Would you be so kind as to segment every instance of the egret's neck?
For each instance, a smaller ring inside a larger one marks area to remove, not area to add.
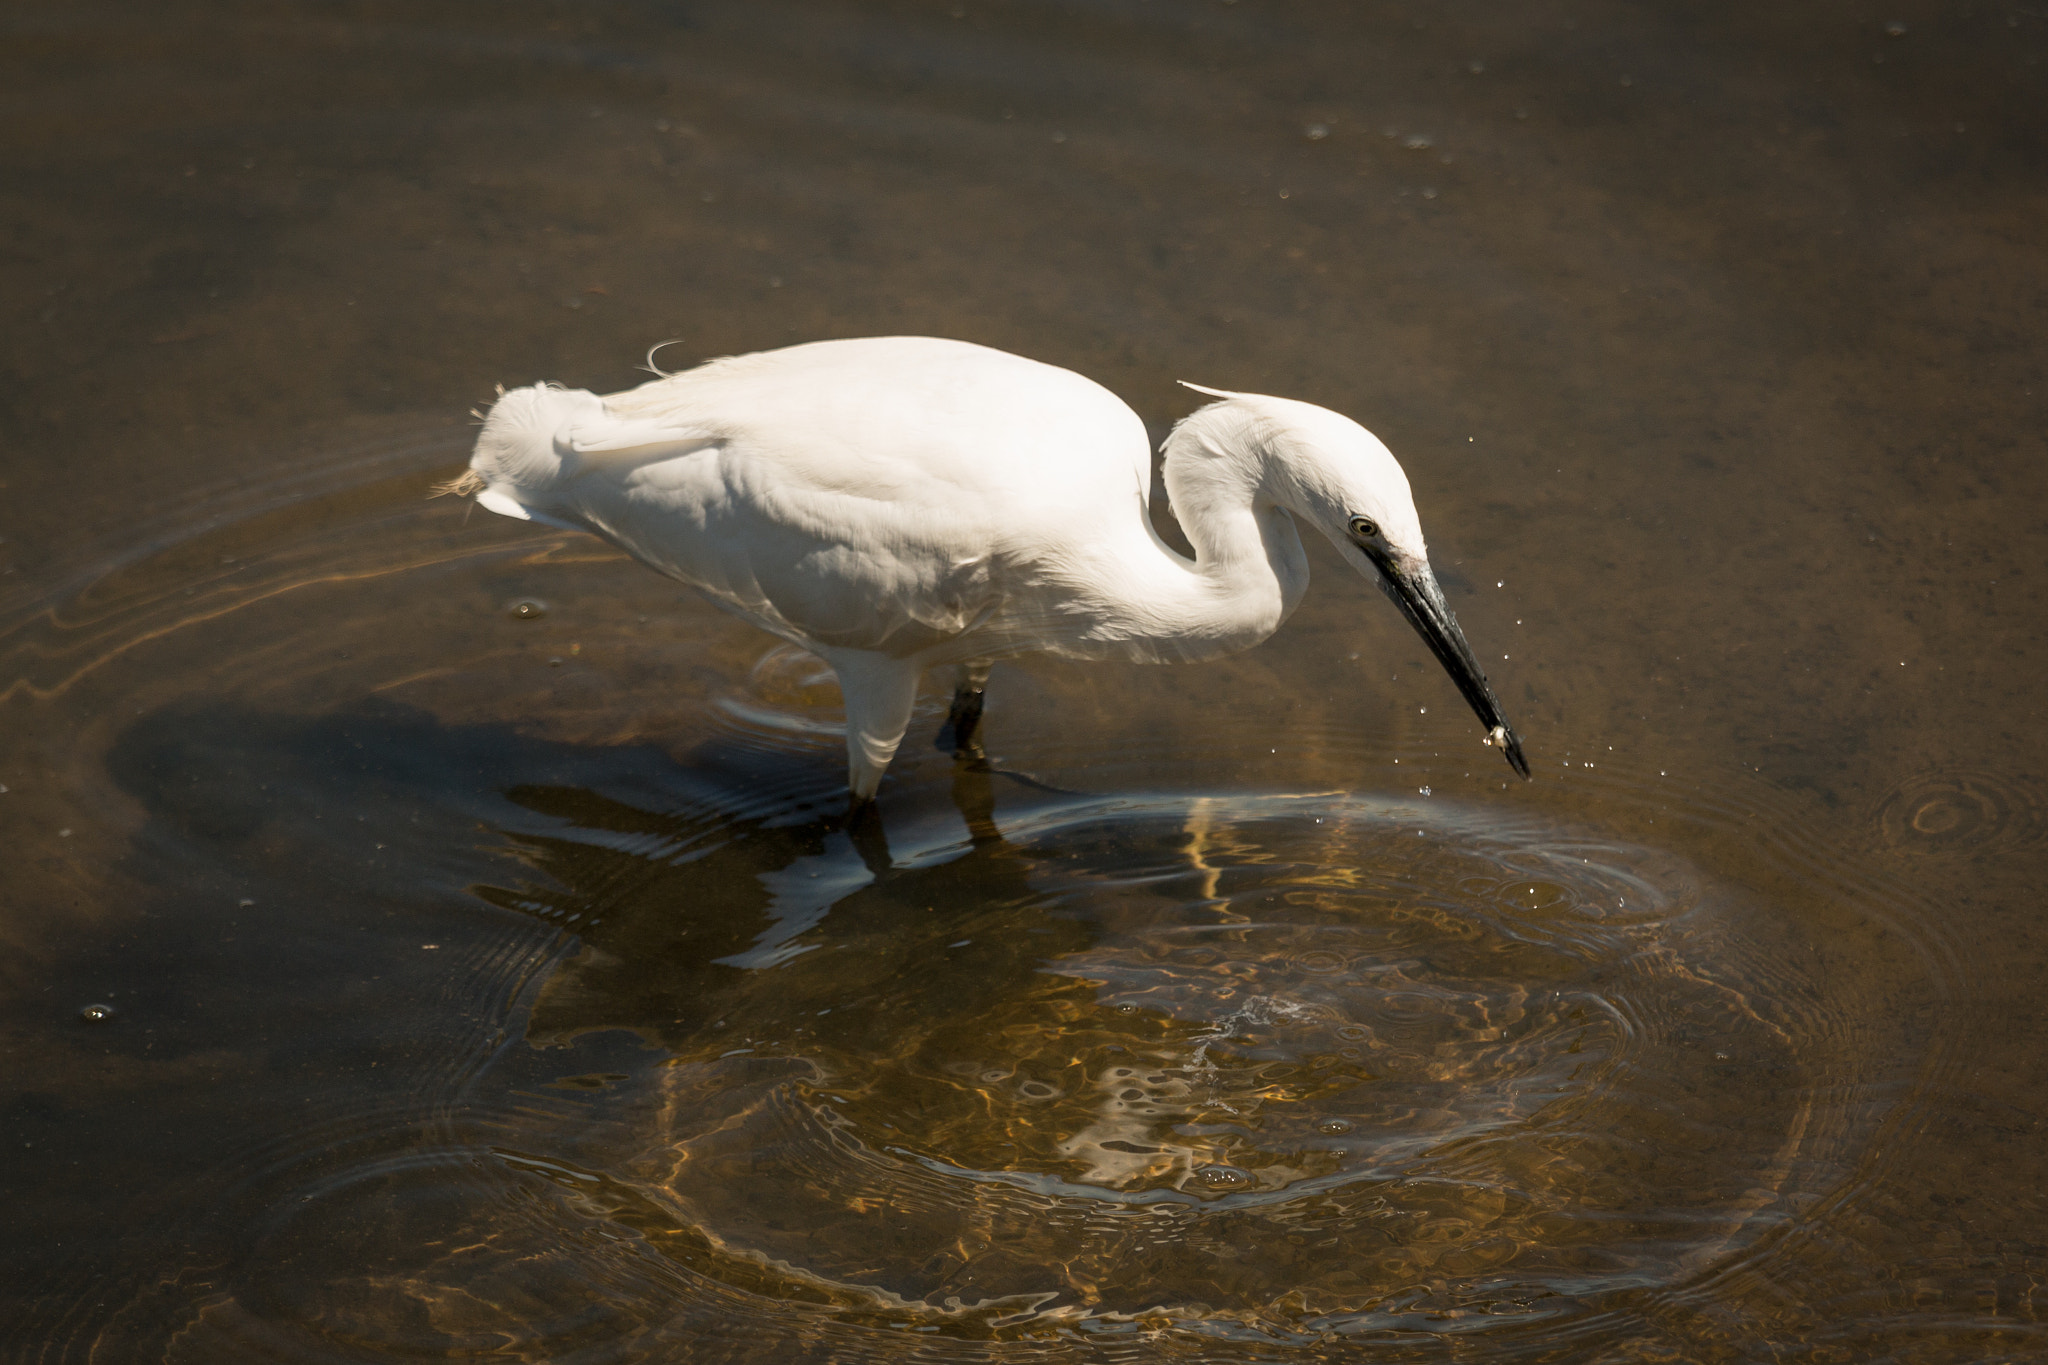
[[[1150,551],[1115,628],[1128,656],[1157,661],[1197,661],[1243,650],[1266,640],[1293,612],[1310,577],[1299,534],[1272,469],[1272,455],[1256,429],[1227,412],[1212,420],[1206,411],[1178,427],[1165,447],[1164,482],[1170,506],[1196,553],[1192,563],[1159,539],[1146,522]]]

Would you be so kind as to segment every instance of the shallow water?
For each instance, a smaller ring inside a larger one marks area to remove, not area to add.
[[[0,1344],[20,1361],[757,1360],[2022,1360],[2048,1353],[2044,1179],[2041,653],[2041,17],[2022,7],[1871,11],[1134,3],[22,6],[7,16],[8,399],[0,407],[0,1017],[4,1046]],[[991,773],[961,771],[929,745],[944,702],[929,694],[871,827],[838,821],[843,750],[830,675],[597,544],[423,498],[466,455],[466,411],[501,381],[624,387],[648,344],[679,336],[662,364],[827,335],[956,334],[1076,367],[1119,390],[1157,430],[1189,407],[1173,378],[1312,398],[1358,415],[1406,461],[1446,589],[1528,743],[1537,780],[1516,783],[1394,612],[1327,554],[1298,616],[1261,650],[1202,668],[1005,664],[990,688]]]

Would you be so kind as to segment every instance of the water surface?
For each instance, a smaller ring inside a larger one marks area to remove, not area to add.
[[[9,15],[7,403],[0,407],[0,934],[5,1026],[5,1349],[22,1361],[1124,1359],[2019,1361],[2042,1353],[2041,739],[2040,59],[2048,24],[2022,7],[1874,12],[1157,3],[25,6]],[[1260,651],[1199,669],[1005,664],[990,686],[990,773],[931,750],[944,698],[928,695],[871,827],[843,823],[837,693],[819,668],[584,538],[523,528],[423,494],[464,459],[469,409],[504,381],[623,387],[655,341],[664,365],[816,337],[909,331],[1000,344],[1101,378],[1159,430],[1189,407],[1173,378],[1306,397],[1357,415],[1403,456],[1451,599],[1530,746],[1536,781],[1516,783],[1380,595],[1321,552],[1303,610]]]

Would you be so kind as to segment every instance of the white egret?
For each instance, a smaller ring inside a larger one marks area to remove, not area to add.
[[[1436,584],[1404,470],[1381,442],[1349,418],[1302,401],[1187,386],[1217,399],[1179,422],[1164,444],[1164,480],[1171,507],[1196,553],[1192,561],[1163,542],[1149,521],[1150,445],[1140,418],[1104,387],[1069,371],[958,340],[893,337],[820,342],[717,360],[606,397],[546,384],[506,391],[486,415],[468,474],[451,486],[501,515],[595,533],[745,619],[824,658],[838,676],[845,702],[850,789],[856,804],[870,799],[905,734],[922,674],[941,665],[959,669],[949,726],[957,754],[975,754],[984,683],[994,660],[1038,650],[1072,658],[1191,663],[1246,649],[1270,637],[1297,605],[1309,576],[1296,518],[1320,530],[1354,568],[1375,578],[1430,647],[1518,773],[1529,775],[1519,741]]]

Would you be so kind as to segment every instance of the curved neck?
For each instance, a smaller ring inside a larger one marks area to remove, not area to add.
[[[1199,661],[1247,649],[1270,637],[1296,608],[1309,580],[1308,566],[1295,521],[1271,485],[1272,455],[1265,441],[1226,411],[1210,421],[1211,408],[1180,424],[1165,446],[1164,483],[1170,506],[1196,553],[1192,561],[1166,544],[1144,516],[1144,533],[1150,545],[1120,566],[1129,589],[1105,606],[1100,639],[1115,639],[1125,657],[1152,662]]]

